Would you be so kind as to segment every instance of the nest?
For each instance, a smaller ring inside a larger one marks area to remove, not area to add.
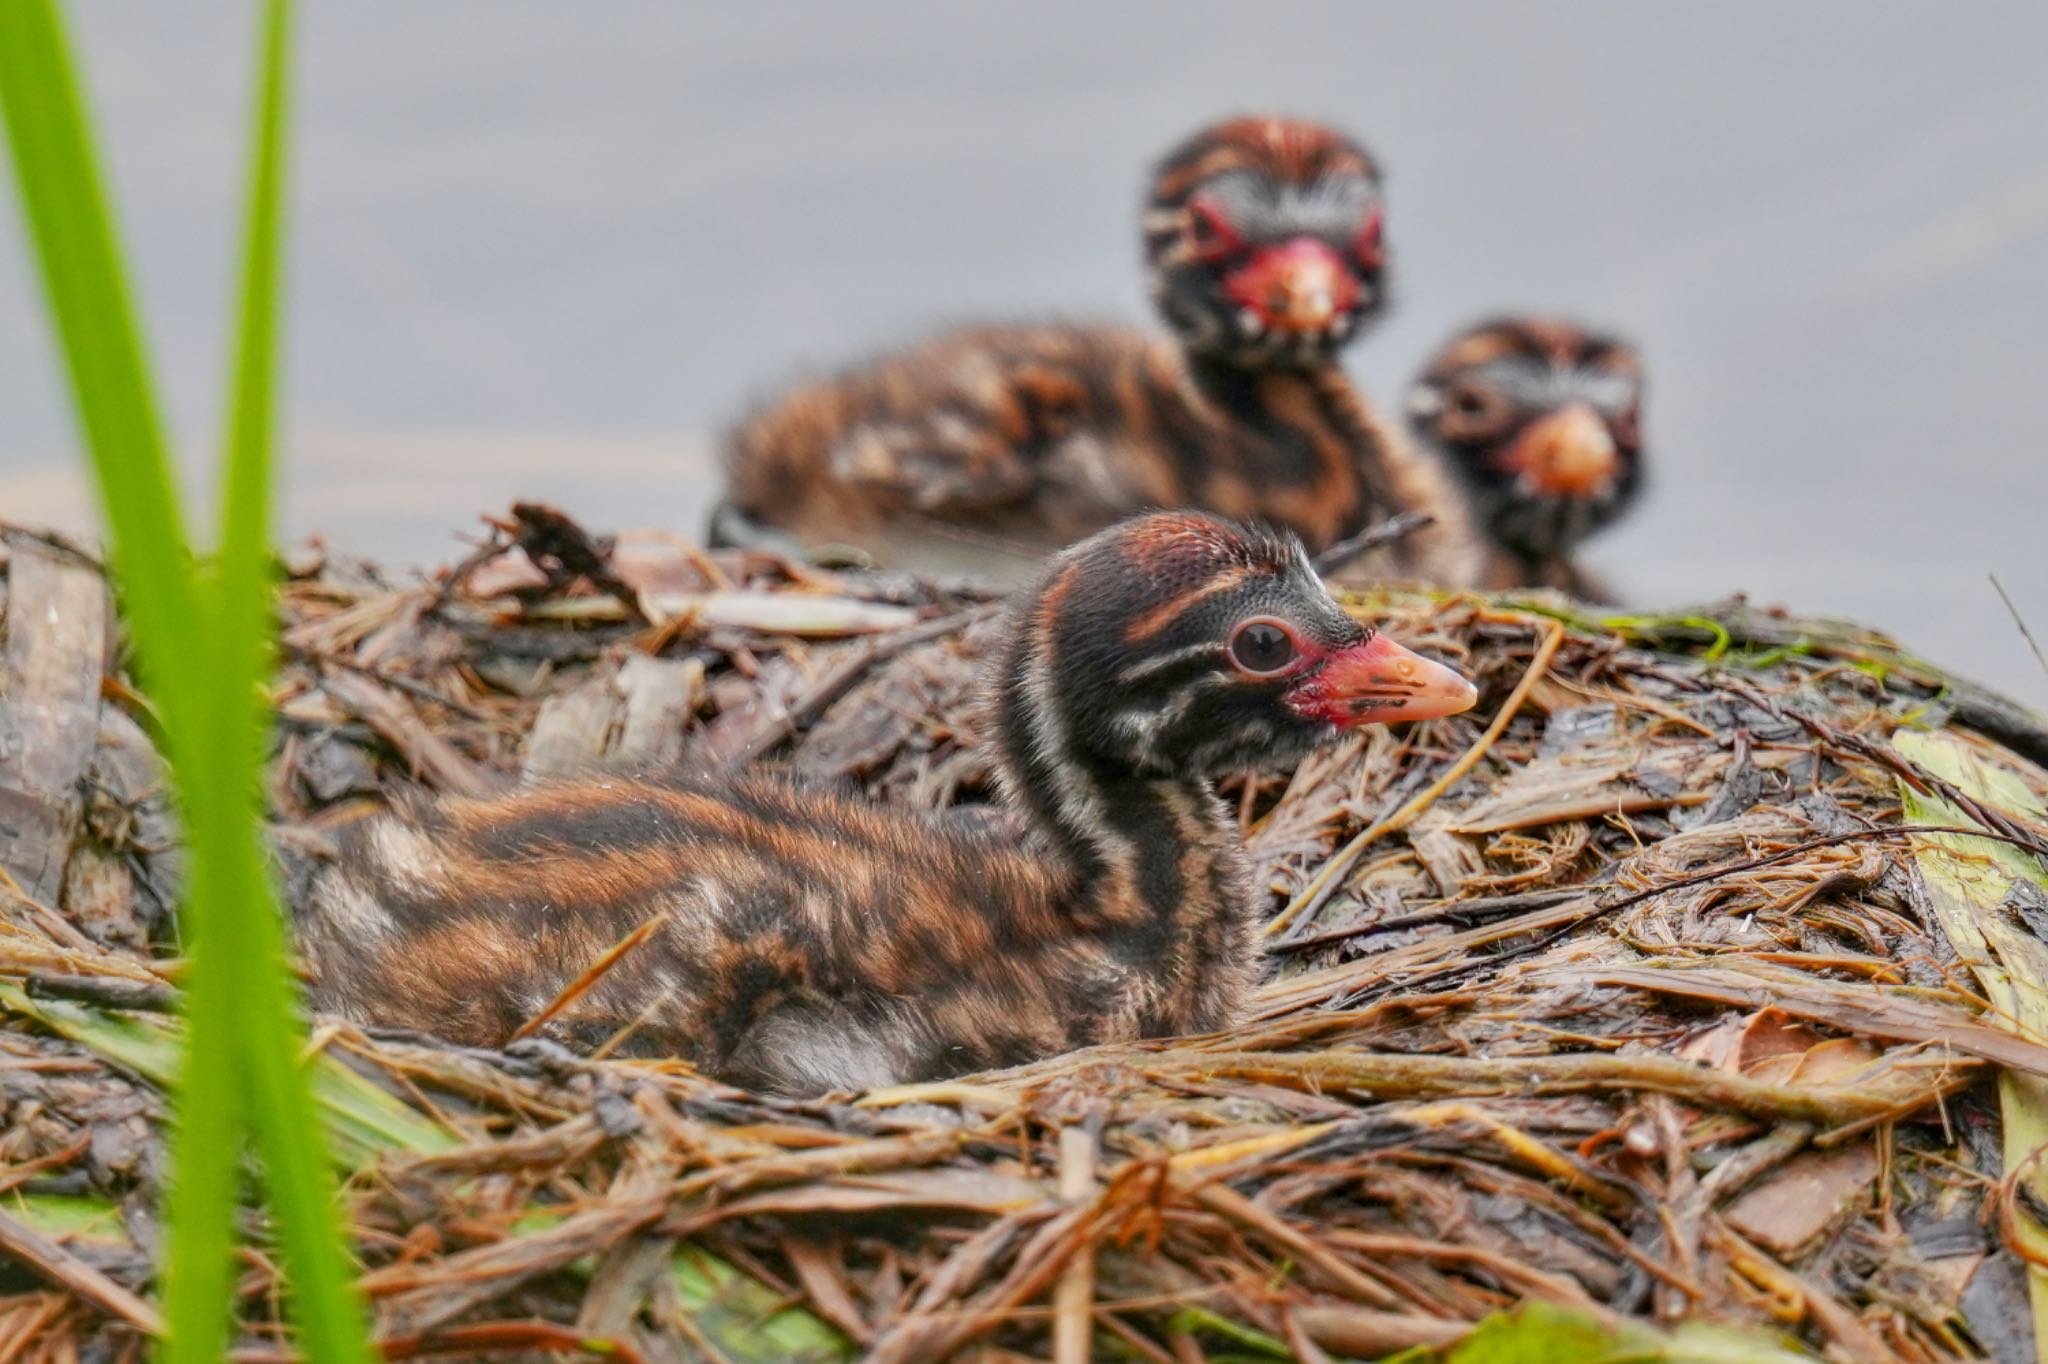
[[[2028,1155],[2048,1114],[2039,938],[2048,738],[2034,718],[1854,628],[1724,605],[1683,616],[1592,620],[1562,600],[1382,593],[1356,603],[1404,642],[1455,660],[1483,690],[1471,715],[1355,737],[1287,772],[1247,772],[1224,784],[1272,892],[1271,970],[1251,1022],[1229,1034],[1085,1051],[998,1074],[807,1103],[758,1097],[668,1063],[583,1057],[531,1038],[488,1051],[315,1019],[315,1070],[385,1356],[771,1360],[994,1358],[1449,1358],[1492,1333],[1638,1344],[1681,1323],[1729,1335],[1722,1358],[2033,1359],[2027,1260],[2039,1256]],[[288,885],[331,852],[334,831],[412,785],[467,793],[593,765],[775,766],[907,806],[992,806],[977,674],[1002,629],[999,599],[972,584],[811,570],[763,555],[708,555],[671,536],[594,537],[547,508],[518,507],[464,563],[421,582],[310,550],[288,563],[269,808]],[[144,699],[130,683],[98,566],[59,542],[11,532],[0,583],[0,1014],[1,1359],[142,1358],[148,1351],[164,1166],[162,1086],[175,1063],[177,837]],[[242,1360],[291,1358],[260,1220],[239,1279]]]

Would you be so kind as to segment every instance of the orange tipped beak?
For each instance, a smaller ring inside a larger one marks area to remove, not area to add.
[[[1478,691],[1455,670],[1411,651],[1379,633],[1367,640],[1329,656],[1323,666],[1297,686],[1288,699],[1297,712],[1344,727],[1426,719],[1462,713],[1475,705]]]
[[[1508,471],[1520,475],[1537,494],[1562,498],[1591,498],[1604,490],[1615,480],[1620,456],[1607,423],[1587,403],[1576,401],[1531,423],[1512,443],[1503,462]]]
[[[1253,312],[1266,327],[1294,333],[1315,333],[1327,328],[1357,301],[1358,282],[1332,248],[1316,238],[1303,237],[1261,250],[1250,261],[1223,281],[1224,292],[1232,301]]]

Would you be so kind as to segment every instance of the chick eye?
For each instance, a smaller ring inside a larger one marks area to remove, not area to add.
[[[1497,395],[1480,384],[1467,381],[1454,383],[1448,393],[1443,416],[1446,434],[1456,437],[1487,432],[1502,418],[1502,405]]]
[[[1269,619],[1255,619],[1239,626],[1230,637],[1228,651],[1233,663],[1248,674],[1264,676],[1280,672],[1294,662],[1299,652],[1294,637],[1282,624]]]

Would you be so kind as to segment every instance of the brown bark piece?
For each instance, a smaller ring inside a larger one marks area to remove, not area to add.
[[[79,783],[92,758],[98,729],[101,679],[107,651],[108,607],[105,581],[94,567],[26,535],[8,536],[11,561],[5,636],[0,645],[0,862],[28,896],[45,905],[55,906],[83,807]]]
[[[1849,1215],[1868,1191],[1879,1170],[1879,1159],[1873,1143],[1865,1141],[1831,1152],[1810,1151],[1790,1158],[1773,1174],[1728,1205],[1726,1220],[1747,1238],[1782,1256],[1794,1254],[1842,1217]]]
[[[595,768],[605,753],[607,742],[622,717],[625,705],[610,676],[597,674],[568,691],[544,700],[526,742],[521,780],[530,783],[563,778]]]

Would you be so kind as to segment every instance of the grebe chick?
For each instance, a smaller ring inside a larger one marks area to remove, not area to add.
[[[1143,509],[1186,507],[1291,527],[1314,552],[1396,512],[1425,511],[1437,519],[1367,567],[1464,585],[1478,572],[1478,546],[1452,482],[1368,404],[1336,359],[1379,313],[1386,295],[1385,207],[1378,167],[1361,145],[1324,125],[1297,119],[1247,116],[1204,129],[1167,154],[1155,169],[1141,220],[1150,291],[1173,336],[1155,336],[1114,325],[966,326],[779,395],[748,416],[725,440],[728,499],[714,516],[713,537],[727,543],[859,547],[894,565],[929,570],[1032,574],[1045,553]],[[991,539],[1025,551],[1016,557],[989,554]]]
[[[1407,407],[1418,443],[1438,457],[1465,489],[1487,548],[1480,584],[1491,588],[1552,587],[1592,600],[1606,600],[1609,591],[1576,562],[1577,549],[1586,538],[1625,514],[1640,495],[1643,472],[1641,417],[1643,370],[1636,350],[1616,337],[1552,317],[1509,317],[1472,327],[1445,344],[1411,388]]]
[[[1460,713],[1476,696],[1463,677],[1354,622],[1325,591],[1296,536],[1170,512],[1122,523],[1055,556],[1034,590],[1018,596],[991,680],[994,739],[1005,793],[1031,831],[1022,847],[966,825],[761,777],[725,784],[601,775],[484,798],[442,798],[358,827],[303,909],[297,932],[321,1010],[473,1044],[500,1045],[605,953],[651,920],[658,926],[547,1026],[544,1035],[586,1049],[624,1037],[623,1052],[679,1057],[732,1082],[795,1096],[936,1078],[1053,1055],[1086,1044],[1214,1030],[1239,1019],[1259,968],[1256,895],[1235,820],[1213,792],[1213,776],[1252,763],[1295,758],[1349,727]]]

